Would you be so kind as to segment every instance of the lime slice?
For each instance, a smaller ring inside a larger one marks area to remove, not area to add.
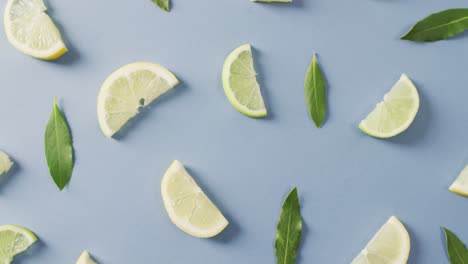
[[[450,187],[449,189],[450,191],[459,195],[466,196],[468,197],[468,164],[462,171],[458,177],[455,181]]]
[[[125,125],[130,119],[138,114],[140,109],[146,107],[158,97],[172,88],[179,83],[176,77],[169,71],[160,65],[142,62],[127,65],[119,69],[110,75],[105,81],[101,88],[98,98],[97,110],[99,123],[102,130],[107,137],[111,137]]]
[[[174,161],[165,174],[162,181],[161,188],[162,196],[167,213],[174,224],[179,228],[190,235],[197,237],[204,238],[212,237],[223,231],[228,224],[228,222],[219,210],[204,193],[179,161]]]
[[[83,252],[80,256],[76,263],[77,264],[96,264],[96,262],[92,259],[87,251],[83,251]]]
[[[410,253],[410,238],[408,233],[404,226],[396,217],[392,216],[388,221],[375,235],[372,239],[357,257],[353,260],[352,264],[406,264]]]
[[[267,111],[261,94],[259,85],[256,78],[256,73],[252,56],[251,46],[249,44],[245,44],[234,50],[227,58],[224,64],[222,77],[224,90],[227,97],[230,102],[238,111],[247,116],[259,118],[267,116]]]
[[[1,151],[0,152],[0,175],[1,175],[9,171],[13,164],[13,162],[12,162],[7,154]]]
[[[383,101],[377,104],[376,108],[360,123],[359,128],[365,133],[371,136],[379,138],[388,138],[399,134],[407,129],[414,120],[419,108],[419,96],[416,88],[409,78],[404,73],[400,79],[384,97]]]
[[[20,253],[24,251],[36,241],[37,241],[37,237],[30,231],[25,228],[19,226],[11,225],[4,225],[0,227],[0,264],[8,264],[12,262],[14,257]]]
[[[45,12],[47,9],[43,0],[8,0],[4,15],[4,24],[7,38],[14,47],[25,54],[41,59],[50,60],[57,59],[68,51],[62,40],[60,33],[52,20]]]

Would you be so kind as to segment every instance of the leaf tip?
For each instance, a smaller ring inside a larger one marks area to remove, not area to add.
[[[447,228],[443,226],[441,227],[444,232],[446,235],[450,233],[454,233],[452,232],[450,232],[452,231]]]
[[[296,196],[298,196],[298,189],[296,185],[295,188],[294,186],[292,190],[291,190],[289,195],[293,195],[292,194]]]
[[[316,125],[317,128],[321,128],[323,124],[323,122],[313,120],[315,125]]]

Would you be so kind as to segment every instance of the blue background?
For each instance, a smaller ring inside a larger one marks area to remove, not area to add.
[[[165,13],[148,0],[130,1],[101,0],[93,1],[49,0],[49,13],[60,27],[70,52],[56,62],[43,62],[17,52],[0,34],[0,111],[1,115],[0,148],[10,153],[18,165],[0,184],[0,222],[23,225],[36,232],[41,241],[14,263],[74,263],[83,249],[90,250],[100,263],[198,263],[275,263],[273,244],[276,222],[282,201],[293,186],[298,186],[305,229],[298,263],[350,263],[383,223],[392,215],[399,217],[407,227],[413,240],[409,264],[447,263],[440,226],[445,225],[468,242],[468,201],[446,190],[467,162],[468,34],[428,45],[398,40],[415,22],[432,13],[461,5],[457,0],[412,1],[408,0],[297,0],[292,4],[261,4],[243,0],[174,0],[172,13]],[[181,84],[146,110],[115,139],[106,139],[99,129],[96,114],[96,100],[101,83],[115,69],[134,61],[148,61],[163,64],[180,78]],[[158,188],[163,174],[174,158],[182,161],[231,222],[227,230],[213,240],[192,238],[176,228],[166,215]],[[421,95],[420,111],[412,126],[394,139],[380,140],[366,136],[357,128],[358,124],[398,79],[403,71],[413,79]],[[270,115],[264,120],[250,119],[237,112],[225,98],[221,83],[221,71],[224,60],[231,50],[244,43],[252,43],[262,89]],[[52,108],[53,96],[57,96],[72,129],[77,162],[69,187],[60,193],[50,178],[44,156],[43,133]],[[328,82],[329,114],[323,129],[316,129],[306,112],[303,91],[304,73],[315,50]]]

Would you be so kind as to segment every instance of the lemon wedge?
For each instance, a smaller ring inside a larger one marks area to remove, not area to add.
[[[165,207],[168,214],[173,223],[184,232],[195,237],[206,238],[215,236],[225,229],[228,224],[228,222],[217,207],[210,200],[201,189],[179,161],[174,161],[164,175],[161,185],[161,192]]]
[[[9,41],[15,48],[24,53],[33,57],[46,60],[53,60],[59,58],[68,51],[63,41],[60,33],[53,21],[45,12],[47,9],[43,0],[8,0],[4,14],[4,26],[7,37]]]

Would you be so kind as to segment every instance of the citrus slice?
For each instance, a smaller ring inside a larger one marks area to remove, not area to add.
[[[377,104],[376,108],[360,123],[359,128],[365,133],[371,136],[379,138],[388,138],[399,134],[407,129],[411,124],[415,118],[418,111],[420,102],[418,92],[416,88],[409,78],[404,73],[400,79],[384,97],[383,101]]]
[[[223,69],[222,78],[224,90],[227,97],[230,102],[238,111],[247,116],[259,118],[267,116],[267,111],[260,91],[260,87],[257,81],[254,66],[251,47],[248,43],[237,48],[229,55],[225,61]]]
[[[96,264],[96,262],[92,259],[87,251],[83,251],[76,263],[77,264]]]
[[[125,125],[130,119],[138,114],[140,109],[146,107],[158,97],[180,83],[173,74],[165,68],[159,65],[145,62],[138,62],[124,66],[113,73],[107,78],[102,86],[98,97],[97,110],[99,123],[102,131],[107,137],[111,137]]]
[[[352,264],[406,264],[410,253],[410,238],[408,233],[404,226],[396,217],[392,216],[387,222],[375,235],[358,256],[353,260]]]
[[[218,234],[226,228],[228,222],[219,210],[204,193],[194,180],[188,173],[180,162],[175,160],[166,172],[162,180],[161,189],[162,196],[166,210],[172,222],[183,231],[195,237],[206,238],[212,237]]]
[[[1,175],[9,171],[13,164],[13,162],[12,162],[7,154],[1,151],[0,152],[0,175]]]
[[[49,60],[57,59],[68,51],[62,40],[61,35],[51,18],[45,12],[47,9],[43,0],[8,0],[4,14],[4,25],[7,37],[10,43],[18,50],[26,54],[40,59]]]
[[[462,171],[458,177],[455,181],[450,187],[449,189],[450,191],[459,195],[466,196],[468,197],[468,164]]]
[[[19,226],[13,225],[4,225],[0,227],[0,263],[4,264],[8,264],[12,262],[14,257],[20,253],[24,251],[36,241],[37,241],[37,237],[30,231],[25,228]]]

